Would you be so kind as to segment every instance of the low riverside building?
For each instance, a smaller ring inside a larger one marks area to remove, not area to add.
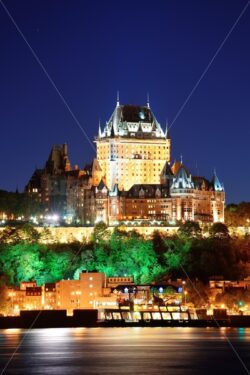
[[[66,309],[69,314],[73,314],[72,313],[74,309],[92,309],[96,307],[97,299],[103,296],[103,289],[105,285],[105,273],[90,272],[88,273],[80,273],[80,280],[62,280],[56,283],[56,293],[57,309]]]
[[[250,277],[247,277],[246,279],[233,281],[227,280],[221,279],[223,278],[213,279],[209,280],[209,284],[210,288],[216,288],[221,290],[224,291],[228,289],[237,289],[250,290]]]
[[[41,309],[42,305],[42,287],[40,286],[36,286],[34,287],[27,287],[25,292],[25,302],[24,304],[26,308],[24,309],[29,310],[37,310]]]
[[[47,283],[42,286],[37,286],[35,281],[29,282],[23,282],[20,284],[20,288],[11,288],[7,291],[10,301],[9,315],[18,315],[21,310],[27,310],[54,309],[67,310],[67,314],[72,314],[74,309],[94,309],[98,304],[98,299],[105,296],[106,277],[104,273],[92,272],[81,272],[79,280],[61,280],[55,283]],[[106,293],[107,297],[109,294]]]
[[[111,288],[120,285],[134,285],[134,278],[131,276],[117,276],[115,277],[108,277],[107,280],[107,287]]]
[[[43,291],[41,286],[37,286],[35,281],[28,282],[20,282],[20,288],[9,288],[8,292],[9,302],[10,302],[9,307],[9,315],[18,315],[21,310],[38,310],[43,308],[42,299]]]
[[[56,283],[56,309],[66,309],[68,313],[72,314],[73,310],[81,308],[81,293],[82,293],[79,280],[62,280]]]
[[[21,310],[66,310],[68,315],[73,315],[73,310],[84,309],[93,309],[118,308],[123,305],[130,307],[135,304],[139,306],[146,305],[151,299],[151,303],[159,302],[164,298],[167,287],[163,285],[136,285],[132,276],[115,276],[106,278],[105,273],[93,272],[81,272],[78,280],[61,280],[55,283],[46,283],[42,286],[37,286],[36,281],[22,282],[19,288],[9,288],[8,292],[9,302],[9,310],[6,315],[19,315]],[[181,296],[176,285],[171,285],[174,290],[172,299],[181,301]]]
[[[229,290],[250,290],[250,277],[248,277],[242,280],[231,281],[229,280],[225,280],[219,277],[213,279],[209,281],[209,286],[211,291],[211,295],[216,296],[216,294],[222,293]]]
[[[44,309],[48,310],[57,308],[56,307],[56,284],[54,283],[45,283],[44,287],[43,288],[43,298],[42,303],[44,307]]]

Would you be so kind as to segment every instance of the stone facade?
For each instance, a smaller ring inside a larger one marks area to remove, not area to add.
[[[225,196],[224,189],[215,172],[211,180],[198,176],[192,176],[181,160],[170,164],[170,154],[171,140],[168,130],[163,131],[151,109],[149,103],[145,106],[121,105],[118,100],[115,109],[111,117],[102,130],[99,125],[99,133],[95,140],[98,154],[91,164],[82,169],[77,166],[71,168],[66,145],[53,147],[44,169],[36,169],[26,188],[29,193],[35,194],[44,206],[47,213],[55,212],[63,218],[69,217],[72,223],[76,222],[82,225],[92,225],[103,220],[110,226],[133,221],[135,225],[168,225],[190,220],[198,221],[202,224],[220,221],[224,222],[224,210]]]
[[[110,119],[105,125],[103,132],[99,126],[99,134],[95,141],[97,150],[97,159],[103,173],[103,177],[108,189],[112,190],[117,183],[119,190],[128,190],[135,184],[152,184],[159,183],[161,174],[166,162],[170,162],[170,147],[171,141],[167,132],[163,132],[159,124],[149,106],[143,106],[121,105],[117,101],[117,105]]]

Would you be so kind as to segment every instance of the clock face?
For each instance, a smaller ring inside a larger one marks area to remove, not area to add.
[[[143,120],[145,119],[145,113],[142,111],[140,111],[139,114],[140,119]]]

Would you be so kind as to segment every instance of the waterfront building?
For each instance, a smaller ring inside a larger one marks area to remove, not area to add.
[[[45,283],[43,287],[43,293],[42,302],[43,308],[47,310],[54,309],[55,309],[57,305],[56,302],[56,284],[54,283]]]
[[[10,300],[8,315],[19,315],[21,310],[66,310],[68,315],[73,315],[73,310],[86,309],[96,309],[101,310],[107,308],[117,309],[119,306],[127,308],[133,305],[141,306],[156,302],[163,301],[166,292],[169,298],[169,287],[173,288],[173,300],[181,301],[181,295],[178,291],[178,287],[182,285],[180,280],[176,285],[172,282],[164,285],[136,285],[132,276],[118,276],[106,277],[105,273],[97,272],[80,272],[79,279],[69,280],[61,280],[55,283],[46,283],[38,287],[35,281],[25,282],[21,282],[19,288],[8,288],[8,297]]]
[[[43,294],[42,287],[38,286],[34,280],[29,282],[21,282],[19,288],[15,287],[13,288],[9,288],[8,292],[8,296],[10,300],[10,315],[18,315],[21,310],[39,310],[43,308],[42,301],[43,297],[42,296]]]
[[[104,273],[92,272],[81,272],[78,280],[61,280],[55,283],[46,283],[41,286],[37,286],[36,282],[21,282],[19,288],[9,288],[8,292],[8,296],[10,299],[10,313],[13,314],[18,315],[21,310],[39,310],[44,309],[48,310],[52,309],[63,310],[67,310],[68,315],[72,315],[74,309],[94,309],[98,304],[98,299],[104,296],[109,296],[110,290],[107,293],[106,282],[106,278]]]
[[[67,309],[68,314],[72,314],[74,309],[91,309],[95,308],[97,299],[103,296],[103,289],[105,285],[105,276],[103,273],[91,272],[82,272],[80,276],[79,280],[62,280],[56,283],[56,293],[57,309]]]

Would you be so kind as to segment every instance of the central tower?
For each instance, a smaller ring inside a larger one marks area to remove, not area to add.
[[[161,174],[166,163],[170,162],[170,145],[171,141],[167,130],[164,132],[155,117],[148,102],[146,106],[128,105],[120,105],[118,98],[115,110],[103,130],[99,127],[99,133],[95,140],[97,149],[97,159],[102,170],[104,179],[108,188],[112,190],[117,183],[120,190],[128,190],[135,184],[159,184],[161,179]]]

